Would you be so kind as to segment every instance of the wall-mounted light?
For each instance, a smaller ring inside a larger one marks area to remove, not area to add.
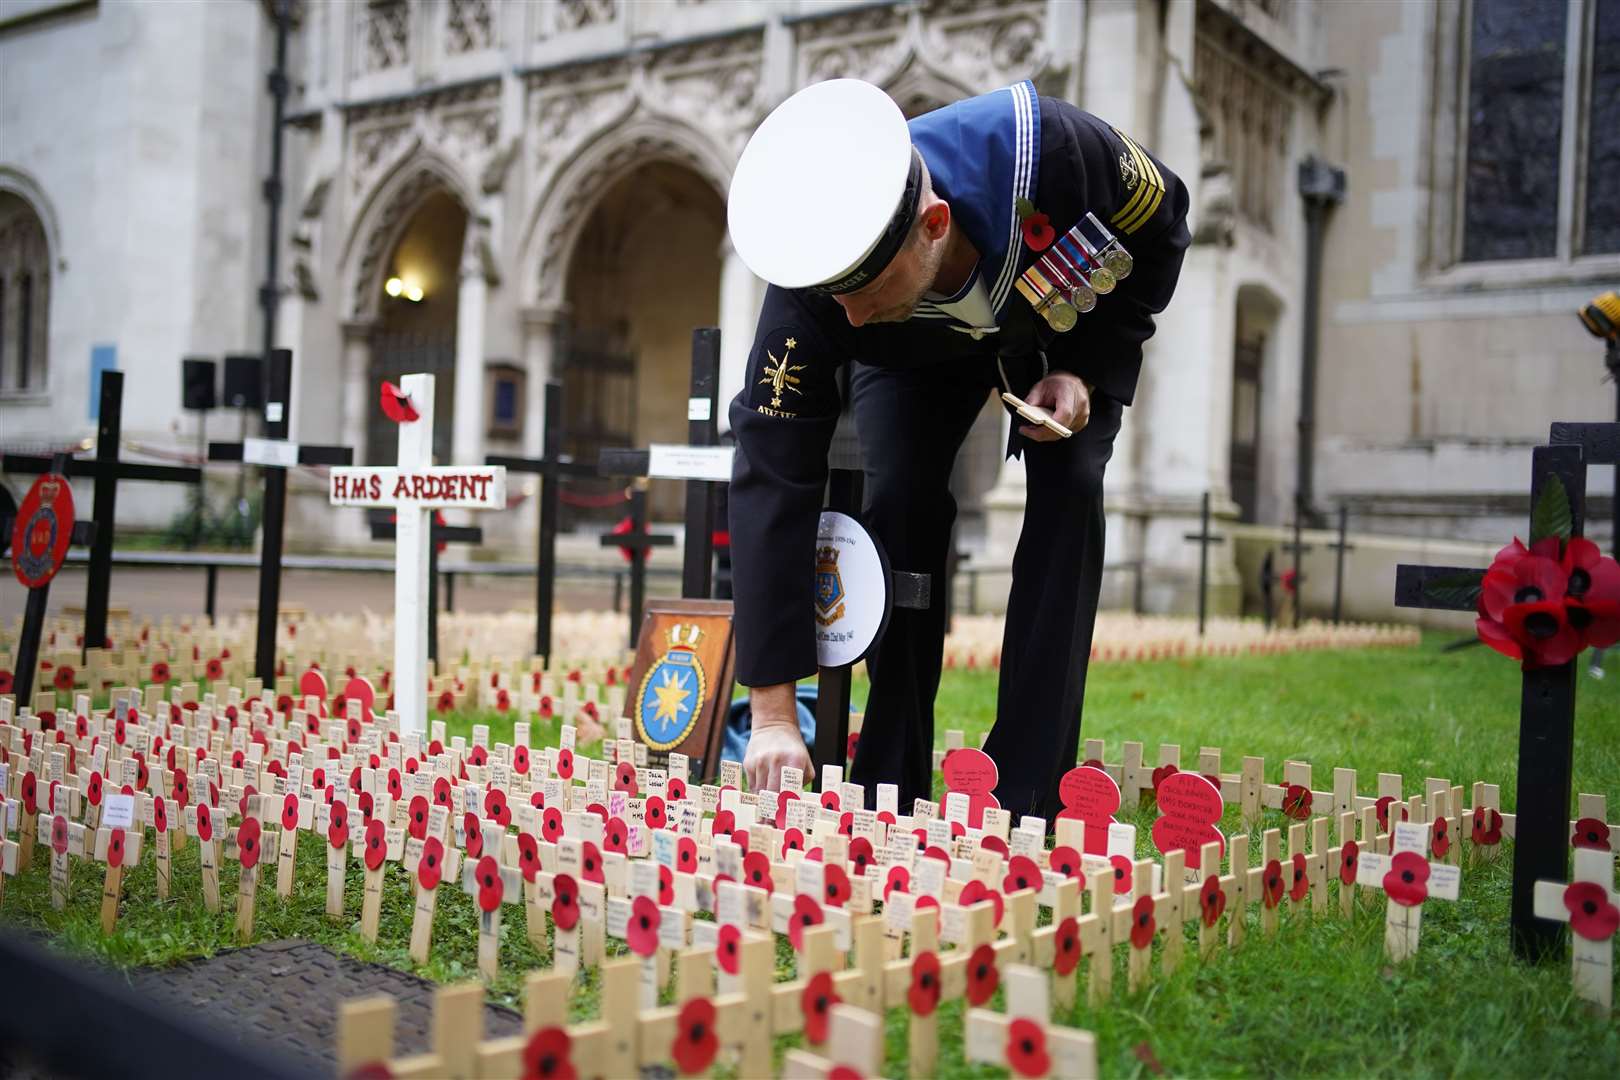
[[[402,298],[414,303],[420,303],[424,297],[424,292],[420,285],[413,282],[407,282],[398,277],[390,277],[385,283],[385,291],[389,297]]]

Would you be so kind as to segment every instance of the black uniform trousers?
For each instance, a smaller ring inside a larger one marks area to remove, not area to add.
[[[954,460],[988,393],[1001,390],[996,360],[992,356],[903,371],[854,364],[849,383],[866,478],[863,518],[883,546],[894,569],[931,574],[935,600],[927,610],[894,609],[884,636],[867,658],[871,684],[863,727],[849,778],[874,793],[877,782],[898,782],[902,814],[919,798],[933,799],[934,702],[942,666],[947,555],[957,508],[948,486]],[[1089,425],[1067,440],[1037,444],[1013,433],[1021,446],[1029,485],[1023,526],[1014,561],[1001,659],[997,719],[984,749],[999,766],[998,800],[1011,813],[1056,817],[1058,780],[1077,761],[1083,693],[1104,561],[1103,473],[1120,425],[1122,405],[1099,394],[1093,396]],[[1013,375],[1015,392],[1025,392],[1041,372]]]

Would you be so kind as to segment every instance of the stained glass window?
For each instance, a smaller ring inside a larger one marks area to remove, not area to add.
[[[1556,255],[1560,156],[1564,94],[1566,5],[1539,0],[1473,0],[1470,34],[1463,260],[1474,261],[1547,257]]]

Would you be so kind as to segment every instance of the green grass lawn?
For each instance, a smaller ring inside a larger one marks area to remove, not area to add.
[[[1392,970],[1382,959],[1383,901],[1366,900],[1350,921],[1297,915],[1285,903],[1279,935],[1264,940],[1255,925],[1241,950],[1198,961],[1134,994],[1126,992],[1121,955],[1114,999],[1100,1009],[1080,1006],[1059,1021],[1097,1033],[1102,1070],[1108,1076],[1195,1075],[1620,1076],[1620,1024],[1593,1015],[1571,996],[1567,959],[1532,970],[1512,959],[1507,934],[1510,859],[1464,875],[1461,903],[1432,903],[1425,911],[1421,951],[1414,961]],[[1235,771],[1243,754],[1265,756],[1268,780],[1276,781],[1283,758],[1310,761],[1325,788],[1335,766],[1357,768],[1366,794],[1381,771],[1402,773],[1411,796],[1430,775],[1466,785],[1477,779],[1501,783],[1504,808],[1514,806],[1519,690],[1517,665],[1480,648],[1443,655],[1444,638],[1430,637],[1421,649],[1095,666],[1089,681],[1083,734],[1108,740],[1108,760],[1117,761],[1122,740],[1141,740],[1151,761],[1160,742],[1180,743],[1187,765],[1201,746],[1220,746],[1225,770]],[[129,968],[207,955],[235,945],[231,902],[235,873],[221,870],[226,910],[211,916],[202,908],[194,844],[175,860],[173,899],[155,902],[150,855],[126,879],[124,909],[116,935],[104,939],[99,928],[100,867],[79,867],[67,912],[51,910],[44,860],[8,886],[0,921],[46,931],[64,948]],[[324,851],[310,836],[299,847],[299,884],[287,905],[263,884],[257,906],[258,937],[310,937],[351,955],[408,969],[410,898],[401,869],[385,894],[381,939],[371,947],[358,938],[361,874],[351,868],[347,906],[355,922],[338,926],[324,919]],[[1574,787],[1620,799],[1620,689],[1581,677]],[[441,982],[476,974],[476,922],[471,898],[442,889],[431,962],[420,973]],[[961,727],[973,745],[994,717],[995,674],[949,672],[939,693],[937,733]],[[517,1006],[524,970],[549,961],[529,947],[516,909],[506,922],[495,999]],[[941,1074],[948,1076],[1000,1075],[961,1061],[960,1003],[941,1007]],[[890,1014],[886,1075],[905,1074],[906,1021],[902,1009]],[[453,717],[451,731],[465,733],[476,720],[509,734],[510,717]],[[576,1017],[594,1016],[596,988],[588,977],[573,1001]],[[536,725],[535,741],[555,740],[555,725]],[[1284,820],[1269,811],[1261,827],[1280,827]],[[1121,814],[1145,827],[1151,813]]]

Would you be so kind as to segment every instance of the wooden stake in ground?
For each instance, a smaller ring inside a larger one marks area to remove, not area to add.
[[[979,1007],[967,1011],[964,1028],[964,1056],[970,1061],[1006,1067],[1015,1076],[1033,1078],[1060,1076],[1070,1080],[1090,1080],[1098,1075],[1095,1037],[1090,1033],[1051,1025],[1048,981],[1042,971],[1022,965],[1009,965],[1005,978],[1007,1014],[1003,1015]]]
[[[160,795],[155,795],[145,802],[147,823],[154,830],[154,866],[156,895],[159,900],[167,900],[172,882],[171,841],[171,830],[181,829],[184,823],[171,817],[172,803]]]
[[[142,831],[135,827],[134,796],[120,795],[106,795],[103,821],[95,836],[94,858],[107,866],[104,883],[101,922],[103,933],[108,936],[114,932],[120,902],[124,868],[138,865]]]
[[[380,813],[367,823],[362,843],[355,848],[355,852],[365,865],[361,928],[361,937],[369,943],[376,941],[380,923],[380,908],[384,878],[384,869],[387,861],[397,861],[403,856],[404,842],[404,828],[386,826]]]
[[[205,906],[210,913],[217,913],[220,909],[218,869],[219,849],[219,833],[225,826],[225,817],[222,811],[205,803],[199,803],[186,807],[187,833],[199,841],[199,854]]]
[[[438,887],[443,879],[458,880],[461,873],[462,854],[460,849],[445,844],[438,834],[431,833],[423,840],[410,839],[405,844],[404,867],[415,877],[416,887],[409,955],[418,963],[426,963],[429,955]]]
[[[1620,925],[1620,902],[1613,887],[1614,863],[1612,853],[1600,849],[1577,847],[1574,851],[1574,877],[1572,883],[1541,881],[1536,884],[1535,915],[1540,918],[1569,922],[1573,934],[1572,969],[1576,995],[1594,1004],[1606,1015],[1612,1008],[1614,972],[1614,937]]]
[[[239,941],[246,945],[252,938],[260,863],[262,858],[275,858],[276,837],[274,833],[266,833],[259,818],[250,813],[230,834],[227,847],[240,865],[237,906],[237,931]]]
[[[302,798],[295,792],[288,791],[283,798],[280,817],[281,833],[277,862],[277,895],[284,900],[290,898],[293,884],[296,865],[296,853],[297,835],[300,830],[307,830],[313,827],[315,802],[310,798]]]
[[[1397,963],[1414,954],[1417,950],[1423,903],[1428,899],[1436,898],[1454,901],[1459,897],[1460,871],[1457,867],[1429,862],[1425,857],[1431,834],[1428,826],[1414,822],[1400,822],[1395,825],[1393,852],[1388,855],[1363,852],[1358,860],[1357,883],[1381,888],[1389,898],[1386,920],[1385,951],[1390,960]]]
[[[71,858],[86,856],[87,831],[81,824],[71,822],[65,812],[52,815],[40,815],[38,821],[38,840],[51,850],[50,877],[50,891],[52,906],[59,911],[65,909],[71,890]]]
[[[881,1017],[853,1005],[837,1004],[829,1009],[827,1041],[820,1053],[797,1049],[786,1051],[780,1075],[787,1080],[821,1080],[830,1076],[842,1066],[841,1075],[880,1076],[883,1062],[883,1027]]]
[[[326,917],[342,921],[344,915],[344,897],[346,858],[350,838],[348,825],[349,809],[347,802],[342,799],[336,799],[322,807],[317,826],[324,832],[327,842],[327,890]]]
[[[479,970],[484,979],[492,981],[498,973],[499,937],[502,904],[520,903],[522,897],[520,872],[515,868],[503,867],[491,850],[500,850],[497,844],[485,847],[485,853],[476,860],[469,857],[464,863],[461,885],[463,890],[476,899],[480,913],[478,955]]]

